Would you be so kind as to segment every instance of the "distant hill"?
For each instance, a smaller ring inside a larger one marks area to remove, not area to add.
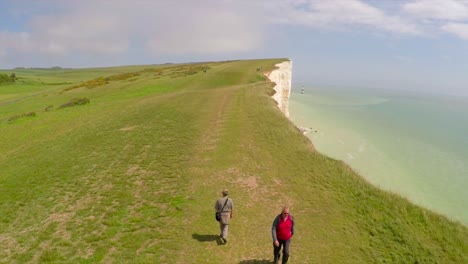
[[[52,67],[48,67],[50,68],[44,67],[15,67],[14,70],[23,70],[27,69],[38,70],[56,70],[73,69],[71,68],[63,68],[59,66],[56,66]]]

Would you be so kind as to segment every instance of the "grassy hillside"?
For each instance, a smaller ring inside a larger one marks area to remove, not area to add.
[[[290,205],[297,224],[291,247],[290,263],[468,263],[468,228],[413,205],[400,197],[380,191],[368,184],[342,163],[316,153],[306,138],[279,111],[271,98],[273,85],[263,77],[262,71],[271,71],[281,59],[176,65],[154,65],[91,69],[15,70],[18,81],[0,87],[0,263],[272,263],[271,223],[283,205]],[[236,206],[227,245],[220,244],[218,223],[214,219],[214,203],[223,188],[228,188]],[[59,108],[74,98],[87,98],[91,103]]]

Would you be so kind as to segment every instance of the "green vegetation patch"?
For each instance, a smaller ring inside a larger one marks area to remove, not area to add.
[[[7,119],[9,120],[6,121],[10,122],[10,123],[22,118],[35,117],[36,115],[36,113],[34,112],[30,112],[26,113],[18,115],[13,116]]]
[[[211,68],[207,65],[190,64],[186,65],[179,65],[161,68],[146,68],[139,71],[135,72],[122,73],[105,77],[99,77],[92,80],[86,81],[79,84],[68,87],[63,90],[68,91],[79,88],[93,88],[105,85],[115,81],[130,80],[134,81],[134,78],[142,75],[143,74],[152,74],[156,77],[160,77],[164,75],[173,78],[177,78],[190,76],[202,72],[207,72]]]
[[[84,97],[82,98],[73,98],[68,102],[59,106],[58,108],[65,108],[74,106],[85,105],[90,103],[90,100],[88,98]],[[50,109],[50,106],[49,106],[45,109]]]
[[[125,73],[113,75],[106,77],[99,77],[95,79],[87,81],[84,82],[73,86],[67,88],[63,90],[66,91],[84,87],[89,88],[93,88],[104,85],[108,84],[113,81],[120,81],[135,77],[140,76],[140,72],[134,72],[132,73]]]
[[[0,85],[2,84],[11,83],[15,82],[17,79],[16,74],[14,73],[12,73],[9,75],[2,73],[0,73]]]

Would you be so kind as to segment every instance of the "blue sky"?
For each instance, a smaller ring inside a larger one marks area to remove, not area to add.
[[[293,59],[293,83],[321,86],[388,88],[463,95],[468,95],[468,0],[236,0],[160,0],[156,1],[148,0],[87,0],[73,1],[51,0],[0,0],[0,68],[5,69],[17,67],[84,67],[220,60],[258,58],[287,57]]]

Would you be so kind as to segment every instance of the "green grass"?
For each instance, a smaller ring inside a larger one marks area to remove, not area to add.
[[[318,154],[296,127],[281,114],[271,98],[272,86],[256,68],[271,71],[281,59],[201,63],[184,65],[151,65],[71,70],[14,70],[21,82],[0,88],[0,263],[269,263],[272,259],[271,224],[283,204],[289,205],[297,223],[296,232],[291,245],[291,263],[468,263],[468,231],[466,227],[410,203],[404,199],[371,186],[342,163]],[[220,245],[216,237],[220,230],[214,218],[213,204],[223,188],[229,188],[236,207],[227,245]],[[107,84],[66,90],[66,88],[102,77],[109,80]],[[88,98],[91,103],[65,108],[58,108],[74,98]],[[36,117],[23,117],[8,123],[8,118],[35,111]],[[111,78],[135,72],[140,74],[129,78]]]

